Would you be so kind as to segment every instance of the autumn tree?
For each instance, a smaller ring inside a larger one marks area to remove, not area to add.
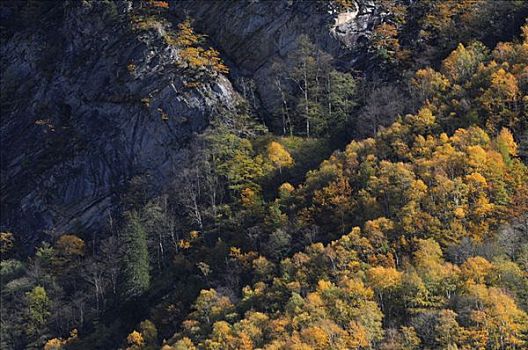
[[[488,344],[491,348],[504,349],[510,347],[522,347],[527,344],[522,335],[526,330],[528,326],[528,319],[526,313],[518,307],[513,299],[498,288],[487,288],[486,286],[477,284],[471,284],[467,285],[467,292],[477,303],[469,315],[472,323],[473,327],[486,331]]]
[[[174,39],[170,40],[170,42],[175,44],[180,49],[179,54],[181,61],[179,66],[192,70],[190,71],[198,72],[203,69],[214,74],[227,74],[229,71],[227,67],[223,64],[218,51],[212,48],[205,49],[202,46],[205,40],[205,35],[195,33],[192,27],[192,22],[190,18],[187,18],[178,25],[178,30]]]
[[[293,159],[287,150],[279,143],[273,140],[268,146],[267,151],[268,157],[274,166],[279,169],[279,172],[282,172],[282,168],[292,166],[294,162]]]
[[[358,117],[356,124],[356,129],[359,135],[367,137],[373,136],[378,132],[380,128],[388,126],[394,121],[397,116],[402,114],[406,107],[405,99],[397,88],[390,85],[384,84],[380,86],[367,87],[367,91],[365,99],[365,104],[360,111]]]
[[[429,67],[428,68],[417,70],[411,81],[411,90],[417,92],[419,98],[419,102],[422,103],[428,100],[435,104],[439,98],[440,100],[450,85],[449,80],[441,73]]]
[[[442,72],[451,82],[462,83],[470,79],[477,69],[480,63],[481,63],[486,59],[488,52],[485,46],[479,42],[475,42],[467,47],[462,44],[458,45],[457,49],[452,52],[442,63]]]
[[[15,239],[13,233],[9,232],[0,232],[0,252],[4,257],[5,255],[3,254],[7,254],[14,246]]]
[[[72,269],[76,269],[79,267],[81,259],[85,253],[85,241],[75,235],[69,234],[64,234],[66,235],[61,235],[55,244],[55,255],[53,261],[57,269],[63,270],[64,274],[71,273]]]
[[[141,333],[135,330],[134,329],[127,337],[127,350],[138,350],[143,349],[144,341],[143,337]]]
[[[36,286],[30,291],[26,293],[26,332],[31,338],[35,338],[44,333],[46,329],[47,322],[50,315],[51,302],[45,289],[41,286]]]
[[[381,266],[377,266],[367,270],[367,276],[369,284],[377,293],[382,311],[386,311],[384,301],[384,296],[395,290],[401,282],[402,273],[393,268],[386,268]]]
[[[485,283],[488,276],[492,271],[493,265],[483,257],[478,256],[469,258],[461,265],[461,273],[463,278],[474,281],[476,283]]]
[[[60,350],[73,343],[77,340],[78,340],[78,333],[77,329],[73,329],[70,333],[69,337],[67,338],[54,338],[47,340],[44,346],[44,350]]]
[[[196,339],[201,339],[211,331],[215,322],[231,317],[235,316],[233,304],[231,302],[228,297],[220,295],[216,290],[212,289],[202,290],[196,300],[193,306],[193,311],[189,314],[189,318],[183,322],[184,334],[185,334]]]
[[[394,24],[388,23],[382,23],[376,27],[374,33],[372,43],[374,49],[376,54],[383,60],[385,60],[392,64],[395,60],[395,56],[400,49],[400,44],[398,38],[398,32],[397,28]]]

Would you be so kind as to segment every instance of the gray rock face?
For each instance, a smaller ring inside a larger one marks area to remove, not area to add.
[[[223,108],[232,109],[237,96],[226,77],[220,77],[196,89],[186,89],[184,82],[185,78],[175,65],[179,51],[164,42],[162,25],[157,30],[134,32],[125,14],[132,8],[128,0],[110,4],[101,0],[66,3],[62,18],[46,28],[19,31],[1,45],[2,107],[1,141],[2,197],[1,228],[11,230],[28,245],[41,238],[38,234],[45,231],[88,233],[103,224],[119,192],[131,177],[137,174],[148,174],[154,184],[167,183],[174,172],[181,164],[182,150],[196,132],[206,129],[213,111]]]
[[[166,184],[182,164],[183,151],[195,133],[205,130],[214,111],[233,108],[238,95],[223,75],[197,89],[186,89],[185,76],[176,66],[179,51],[165,42],[163,24],[148,31],[133,31],[127,14],[132,10],[132,0],[101,1],[85,0],[60,3],[55,9],[55,17],[45,25],[17,31],[0,45],[1,61],[2,118],[1,133],[1,191],[2,201],[0,229],[11,229],[28,246],[32,246],[45,231],[90,233],[105,223],[118,195],[135,174],[148,174],[155,185]],[[171,1],[171,12],[182,19],[186,14],[195,19],[195,29],[206,34],[228,60],[235,78],[239,75],[253,78],[264,109],[270,111],[279,100],[273,87],[272,66],[275,61],[287,62],[287,55],[297,47],[297,38],[306,33],[316,45],[341,60],[349,60],[358,40],[367,35],[379,18],[372,0],[357,0],[357,7],[339,14],[330,2],[285,0],[199,1]],[[9,16],[11,8],[0,16]]]
[[[171,3],[171,10],[177,15],[188,15],[193,18],[196,27],[202,32],[207,33],[214,42],[239,70],[241,75],[253,78],[264,109],[272,112],[280,101],[274,88],[272,66],[274,62],[284,62],[287,58],[288,54],[297,48],[297,38],[304,33],[320,48],[331,54],[338,60],[345,60],[344,64],[353,66],[356,56],[352,51],[356,48],[358,41],[368,38],[374,26],[381,18],[379,7],[371,0],[356,0],[355,5],[346,12],[338,11],[333,2],[284,0],[203,1],[197,0],[188,0]]]

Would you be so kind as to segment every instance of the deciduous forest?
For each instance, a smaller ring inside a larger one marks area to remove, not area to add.
[[[0,6],[1,34],[2,185],[1,258],[1,349],[323,350],[330,349],[466,349],[499,350],[528,348],[528,15],[527,1],[462,0],[208,1],[97,0],[62,1],[6,0]],[[336,25],[343,14],[347,23]]]

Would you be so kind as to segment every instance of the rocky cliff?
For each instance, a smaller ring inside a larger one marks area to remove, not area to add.
[[[166,183],[181,165],[182,150],[197,132],[204,130],[215,111],[233,108],[237,95],[227,77],[220,76],[196,88],[186,88],[185,75],[177,68],[178,50],[166,42],[164,24],[138,32],[131,23],[132,12],[138,4],[131,1],[94,1],[58,3],[36,20],[37,26],[9,28],[10,35],[4,37],[1,44],[2,108],[1,142],[2,198],[1,228],[14,231],[30,245],[43,237],[42,232],[90,232],[101,226],[127,182],[136,174],[147,174],[155,185]],[[286,59],[301,34],[308,34],[316,44],[338,58],[346,58],[362,36],[367,35],[377,17],[374,2],[362,0],[349,10],[340,13],[328,2],[274,1],[171,1],[171,12],[180,19],[187,16],[194,18],[197,30],[208,34],[214,46],[218,47],[232,67],[231,79],[246,75],[254,80],[264,109],[272,109],[275,102],[271,73],[273,62]],[[1,16],[4,23],[18,23],[11,17],[18,15],[13,9],[3,7]]]
[[[339,63],[349,67],[364,58],[358,47],[367,40],[373,28],[383,17],[379,7],[373,0],[358,0],[350,2],[350,7],[346,9],[338,7],[334,1],[302,1],[288,0],[266,1],[208,1],[190,0],[171,3],[171,10],[180,17],[189,16],[193,18],[199,30],[208,34],[215,43],[236,67],[235,74],[253,79],[262,107],[266,112],[273,111],[280,100],[274,88],[272,65],[276,62],[288,64],[287,55],[297,48],[297,40],[300,35],[307,35],[318,47],[332,55]]]
[[[164,28],[138,32],[131,28],[128,13],[132,8],[130,2],[86,2],[66,4],[52,10],[60,13],[46,26],[18,31],[1,45],[2,66],[2,227],[15,231],[31,241],[42,238],[35,234],[44,230],[86,232],[101,225],[126,181],[136,174],[148,174],[155,184],[164,183],[180,162],[180,149],[185,146],[194,133],[206,128],[213,111],[222,108],[232,108],[236,95],[225,76],[195,89],[185,89],[181,73],[175,65],[178,55],[178,50],[164,42]]]

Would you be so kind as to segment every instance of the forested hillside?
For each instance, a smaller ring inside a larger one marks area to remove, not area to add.
[[[467,0],[456,1],[354,0],[316,1],[213,1],[96,0],[46,2],[22,0],[1,3],[2,62],[1,97],[2,118],[1,313],[1,349],[142,349],[185,350],[468,349],[499,350],[528,348],[528,16],[528,3],[521,1]]]

